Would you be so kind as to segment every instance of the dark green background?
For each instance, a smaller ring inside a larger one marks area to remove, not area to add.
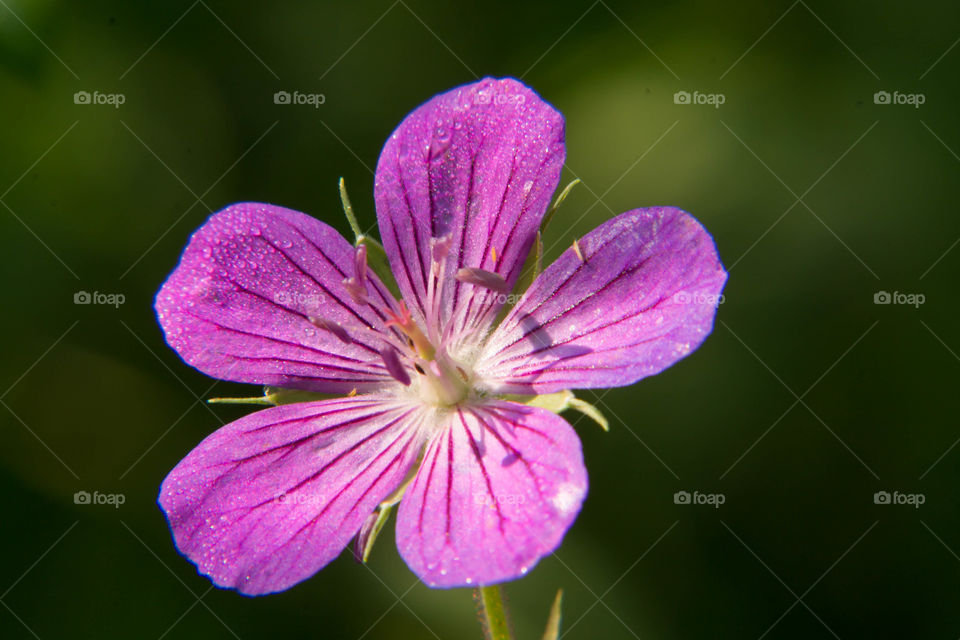
[[[484,75],[521,77],[567,117],[568,179],[582,178],[547,235],[554,254],[601,221],[630,208],[664,203],[690,210],[712,233],[731,275],[714,333],[699,351],[660,376],[599,395],[613,425],[609,434],[579,419],[592,490],[558,554],[506,589],[520,638],[538,638],[554,593],[562,586],[567,638],[956,638],[960,632],[960,519],[958,515],[957,380],[960,373],[957,280],[960,253],[955,184],[960,176],[958,104],[960,9],[948,2],[577,2],[198,2],[133,3],[4,0],[0,5],[0,173],[3,333],[0,469],[0,638],[50,638],[479,637],[469,590],[432,591],[416,583],[386,534],[366,569],[344,556],[307,582],[279,595],[252,600],[215,589],[176,553],[154,496],[163,477],[205,434],[248,409],[204,406],[197,398],[258,393],[255,387],[214,382],[186,366],[165,346],[151,309],[152,296],[175,264],[189,234],[213,211],[235,201],[260,200],[302,210],[345,229],[335,189],[345,175],[362,222],[374,224],[371,172],[383,142],[406,113],[434,94]],[[277,90],[325,94],[321,108],[273,104]],[[73,504],[78,490],[125,494],[122,508]],[[77,290],[124,294],[122,307],[73,305]],[[723,507],[675,505],[678,490],[725,494]],[[122,107],[73,104],[79,90],[125,94]],[[874,305],[877,291],[923,293],[923,306]],[[880,490],[924,494],[922,507],[873,504]],[[724,94],[722,107],[674,104],[679,90]],[[879,90],[924,94],[921,107],[874,104]]]

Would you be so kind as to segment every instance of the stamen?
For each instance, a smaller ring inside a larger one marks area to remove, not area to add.
[[[446,260],[449,255],[452,245],[452,234],[430,239],[431,257],[430,276],[427,283],[427,291],[425,309],[425,319],[429,337],[434,341],[438,338],[436,329],[440,323],[440,313],[439,304],[443,291],[443,283],[445,279],[440,279]]]
[[[497,255],[496,248],[492,246],[491,247],[490,252],[491,258],[494,264],[495,265],[497,261]]]
[[[344,280],[344,284],[348,293],[354,301],[359,304],[367,304],[367,248],[365,244],[359,244],[356,248],[354,259],[355,265],[355,276]]]
[[[389,345],[383,348],[380,352],[381,357],[388,371],[393,378],[405,386],[411,385],[411,380],[407,371],[400,361],[398,352]]]
[[[504,278],[496,273],[477,268],[461,268],[455,275],[457,280],[463,282],[479,286],[501,293],[510,293],[510,287]]]
[[[446,235],[446,236],[431,238],[430,242],[432,255],[432,259],[433,263],[437,264],[443,261],[449,254],[450,249],[452,245],[452,239],[451,235]]]
[[[315,326],[331,333],[345,344],[352,344],[353,340],[348,333],[345,328],[335,321],[321,317],[310,317],[309,321]]]

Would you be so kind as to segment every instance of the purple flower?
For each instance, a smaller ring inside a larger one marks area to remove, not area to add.
[[[304,391],[311,400],[266,408],[218,429],[182,460],[164,481],[159,498],[179,550],[218,585],[252,595],[281,591],[311,576],[336,557],[357,536],[362,549],[375,534],[388,507],[399,500],[396,534],[400,555],[426,584],[436,587],[486,585],[520,577],[559,545],[588,492],[580,441],[570,425],[534,398],[571,389],[622,386],[659,372],[693,351],[709,335],[726,276],[709,233],[689,214],[668,206],[633,210],[609,220],[579,240],[517,296],[513,295],[559,179],[565,154],[563,117],[515,79],[487,79],[437,96],[410,114],[389,138],[380,157],[374,182],[377,214],[384,249],[401,295],[399,301],[373,269],[375,242],[352,245],[328,225],[304,214],[266,204],[238,203],[212,216],[192,237],[179,264],[157,295],[155,308],[169,344],[189,364],[216,378]]]

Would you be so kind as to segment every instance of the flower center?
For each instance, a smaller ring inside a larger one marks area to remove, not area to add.
[[[418,395],[425,404],[444,407],[456,406],[470,396],[474,380],[468,366],[449,354],[450,340],[449,329],[441,319],[441,302],[445,285],[444,268],[451,244],[450,236],[431,239],[431,266],[428,274],[423,327],[414,319],[403,300],[384,310],[386,326],[395,330],[377,334],[385,342],[379,353],[383,364],[392,378]],[[351,298],[358,304],[370,304],[367,276],[367,247],[360,243],[355,252],[355,275],[344,280],[344,286]],[[508,290],[506,283],[500,275],[477,268],[461,268],[451,278],[502,293]],[[314,326],[327,330],[347,345],[353,341],[349,331],[338,323],[321,317],[309,317]],[[350,327],[351,331],[368,330],[360,327]]]
[[[451,358],[442,350],[435,354],[439,357],[429,361],[418,362],[415,367],[419,376],[419,394],[424,403],[442,406],[453,406],[463,401],[469,395],[470,383],[468,374]]]

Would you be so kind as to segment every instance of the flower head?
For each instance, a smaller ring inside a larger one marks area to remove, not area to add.
[[[156,310],[169,344],[189,364],[216,378],[340,396],[275,406],[249,415],[214,432],[176,466],[163,483],[159,499],[180,551],[217,584],[251,595],[280,591],[308,578],[336,557],[358,534],[362,546],[376,531],[387,508],[399,501],[396,534],[400,555],[426,584],[438,587],[485,585],[520,577],[559,545],[586,497],[587,481],[579,440],[569,423],[528,399],[569,389],[622,386],[663,370],[695,349],[709,334],[726,275],[709,234],[689,215],[675,208],[637,209],[611,219],[580,239],[513,299],[565,160],[562,116],[518,81],[487,79],[437,96],[411,113],[388,139],[377,165],[375,195],[380,233],[399,296],[369,263],[372,242],[350,243],[329,226],[302,213],[264,204],[240,203],[213,215],[192,237],[178,265],[157,295]]]

